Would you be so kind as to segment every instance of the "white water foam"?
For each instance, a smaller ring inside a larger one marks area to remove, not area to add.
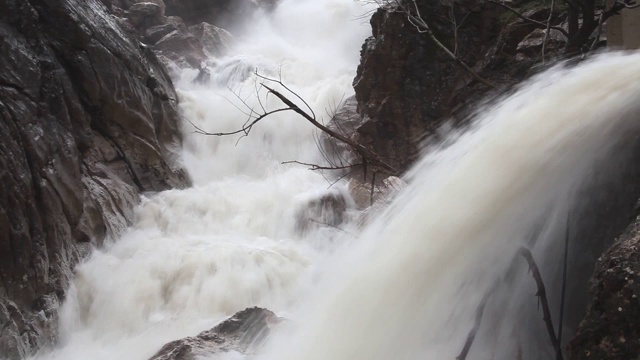
[[[574,68],[556,67],[534,78],[508,97],[481,112],[471,129],[457,136],[449,147],[429,153],[409,175],[409,186],[387,211],[364,231],[359,242],[331,266],[322,286],[312,293],[309,303],[295,313],[296,327],[275,340],[262,359],[273,360],[382,360],[454,359],[460,354],[475,317],[478,306],[488,290],[493,289],[469,359],[513,359],[522,354],[524,359],[555,358],[536,304],[534,282],[526,272],[526,263],[515,256],[521,244],[533,247],[539,261],[562,248],[562,234],[577,191],[620,143],[637,143],[640,108],[640,54],[606,54]],[[538,327],[537,337],[527,332]],[[550,267],[540,262],[544,271]]]
[[[145,198],[137,210],[134,224],[120,239],[100,250],[96,250],[88,261],[77,268],[76,275],[60,314],[60,343],[57,349],[38,355],[37,359],[147,359],[166,343],[212,327],[216,322],[250,306],[263,306],[282,313],[290,307],[314,264],[333,248],[332,241],[336,236],[336,230],[321,229],[302,234],[296,230],[296,213],[310,200],[331,192],[344,192],[344,185],[338,184],[327,191],[329,184],[322,175],[303,166],[281,163],[288,160],[317,162],[322,160],[314,140],[314,127],[294,113],[277,114],[260,123],[248,137],[210,137],[194,133],[192,124],[209,131],[225,131],[239,129],[247,119],[237,107],[242,105],[234,93],[245,99],[250,106],[260,106],[255,97],[255,70],[266,76],[278,77],[307,100],[317,115],[328,121],[325,111],[338,105],[342,98],[352,94],[351,84],[359,58],[359,46],[370,33],[370,26],[359,17],[371,10],[350,0],[283,0],[273,14],[256,16],[227,56],[211,61],[212,84],[198,85],[191,82],[197,73],[185,71],[176,82],[184,117],[190,121],[184,123],[184,164],[194,184],[193,188],[168,191]],[[268,108],[279,106],[278,101],[272,96],[263,104]]]
[[[348,247],[342,248],[336,259],[324,260],[324,254],[333,247],[325,232],[299,236],[294,230],[294,210],[324,191],[328,183],[318,174],[280,163],[287,160],[316,161],[320,158],[311,135],[313,129],[296,116],[278,116],[259,124],[248,138],[212,138],[190,133],[185,140],[185,165],[196,185],[191,189],[168,191],[145,200],[137,212],[136,224],[116,244],[96,253],[81,267],[62,309],[61,347],[39,359],[146,359],[168,341],[194,334],[245,306],[267,306],[280,314],[288,310],[293,329],[283,327],[259,358],[267,360],[372,360],[455,359],[472,325],[477,305],[498,279],[503,279],[487,307],[481,331],[472,348],[474,359],[513,359],[518,348],[533,359],[548,353],[546,341],[527,338],[525,328],[542,326],[535,309],[534,288],[524,265],[511,266],[517,248],[524,243],[534,247],[534,256],[554,248],[577,189],[619,140],[632,141],[637,136],[640,101],[640,55],[609,54],[572,69],[556,68],[544,73],[490,109],[485,109],[469,131],[457,135],[451,146],[429,153],[408,176],[409,188]],[[350,0],[284,0],[273,17],[263,17],[212,71],[217,87],[192,85],[193,73],[186,73],[178,83],[184,115],[197,126],[209,131],[235,130],[245,120],[224,96],[234,101],[224,86],[244,81],[245,87],[234,87],[243,97],[254,92],[249,74],[257,67],[264,75],[277,76],[281,67],[283,80],[310,101],[318,114],[348,94],[360,44],[369,31],[356,17],[366,12]],[[322,284],[306,288],[309,270],[315,264],[323,265]],[[524,305],[530,305],[536,324],[521,314]],[[185,134],[193,129],[186,123]]]

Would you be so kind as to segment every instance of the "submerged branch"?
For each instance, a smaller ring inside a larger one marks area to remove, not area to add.
[[[477,309],[473,328],[469,332],[463,348],[460,354],[456,358],[456,360],[465,360],[475,339],[476,335],[481,323],[484,312],[485,307],[489,297],[493,291],[489,291],[483,298]]]
[[[541,303],[543,312],[543,319],[545,323],[550,340],[557,354],[560,354],[559,360],[562,360],[561,347],[555,332],[553,325],[547,297],[546,290],[541,274],[530,250],[522,246],[519,252],[527,261],[533,277],[536,283],[538,290],[536,295],[539,299]]]

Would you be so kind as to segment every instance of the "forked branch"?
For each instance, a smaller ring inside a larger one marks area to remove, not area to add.
[[[235,94],[245,108],[242,112],[247,116],[247,120],[240,129],[224,132],[209,132],[192,123],[196,133],[212,136],[227,136],[240,134],[244,137],[249,135],[254,126],[264,119],[277,113],[291,111],[299,115],[328,136],[346,145],[361,158],[361,162],[347,165],[325,166],[301,163],[296,161],[286,163],[297,163],[310,166],[312,170],[339,170],[362,166],[366,173],[367,166],[375,167],[375,171],[387,173],[391,175],[398,175],[398,170],[385,161],[373,151],[342,134],[328,127],[318,120],[312,108],[303,97],[288,87],[279,79],[270,78],[260,74],[255,70],[254,75],[262,81],[256,87],[256,95],[260,106],[250,106],[239,94]],[[260,89],[266,89],[266,96],[273,95],[281,101],[285,106],[272,110],[267,110],[260,97]],[[292,98],[297,99],[304,104],[304,108],[295,103]],[[278,86],[285,90],[276,90],[274,85]]]

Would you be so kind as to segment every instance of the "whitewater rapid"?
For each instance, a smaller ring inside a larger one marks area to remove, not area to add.
[[[520,245],[530,247],[545,272],[557,257],[540,255],[556,252],[577,195],[595,171],[607,171],[606,159],[637,140],[640,108],[640,54],[604,54],[577,66],[557,66],[531,79],[510,94],[481,109],[465,131],[452,132],[446,142],[428,147],[422,160],[405,177],[409,185],[386,210],[361,231],[353,223],[344,225],[351,235],[348,239],[333,229],[321,228],[303,234],[296,230],[296,212],[311,200],[333,191],[349,198],[344,182],[331,186],[321,174],[282,161],[322,162],[311,126],[294,115],[280,114],[254,128],[249,137],[209,137],[193,133],[193,125],[210,132],[235,130],[247,120],[237,108],[240,97],[256,107],[253,71],[281,79],[302,95],[320,115],[349,95],[360,46],[371,30],[361,17],[371,11],[350,0],[283,0],[273,15],[257,17],[224,58],[211,60],[212,85],[197,85],[190,82],[197,74],[186,70],[176,82],[185,121],[182,161],[194,183],[192,188],[149,195],[137,210],[134,226],[79,267],[61,311],[60,347],[37,359],[147,359],[165,343],[212,327],[216,322],[248,306],[264,306],[292,320],[278,329],[257,359],[264,360],[382,360],[455,359],[462,348],[481,300],[492,290],[471,356],[476,359],[513,359],[519,351],[527,358],[542,358],[552,353],[536,306],[535,289],[524,262],[515,260]],[[277,99],[270,97],[264,104],[277,107]]]
[[[342,100],[353,93],[351,85],[359,59],[359,48],[371,31],[365,17],[373,8],[348,0],[282,0],[274,13],[257,13],[242,31],[238,31],[228,54],[220,58],[211,58],[208,64],[212,82],[206,84],[194,84],[197,71],[180,71],[175,83],[180,99],[184,138],[179,158],[194,184],[191,188],[147,195],[136,210],[133,227],[101,249],[95,250],[89,259],[79,266],[60,313],[60,344],[56,349],[38,354],[37,359],[83,360],[148,359],[166,342],[199,333],[248,306],[262,306],[285,315],[319,271],[318,264],[336,248],[340,232],[330,228],[314,228],[301,234],[295,217],[310,201],[327,194],[346,194],[345,183],[332,185],[323,175],[299,165],[281,163],[292,160],[317,163],[324,161],[317,147],[314,127],[294,113],[273,115],[253,129],[250,136],[211,137],[194,133],[195,126],[211,132],[238,130],[247,119],[242,101],[257,109],[263,105],[268,109],[280,105],[275,97],[264,98],[264,92],[259,93],[262,105],[257,101],[255,72],[280,79],[307,100],[322,121],[330,120],[326,112],[336,108]]]

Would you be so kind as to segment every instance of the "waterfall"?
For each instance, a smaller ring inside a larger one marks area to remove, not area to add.
[[[606,172],[609,158],[623,157],[622,150],[637,142],[640,108],[640,54],[612,54],[599,56],[576,67],[557,66],[529,80],[513,93],[479,111],[475,120],[467,130],[452,134],[447,144],[430,150],[408,175],[409,186],[393,204],[360,235],[361,241],[341,254],[328,269],[324,279],[295,314],[296,326],[274,341],[264,357],[268,360],[323,360],[454,359],[458,356],[473,325],[481,301],[490,293],[470,359],[515,359],[519,351],[526,359],[555,358],[536,301],[536,285],[528,274],[526,262],[516,254],[522,245],[532,248],[543,271],[554,267],[547,259],[560,261],[568,217],[582,188],[597,170]],[[557,306],[553,312],[554,325],[557,330]]]
[[[107,359],[146,360],[165,343],[212,327],[215,323],[248,306],[264,306],[292,320],[278,329],[257,359],[266,360],[371,360],[456,359],[472,326],[479,304],[489,294],[482,323],[472,349],[475,359],[513,359],[519,350],[536,359],[552,353],[535,300],[535,285],[517,251],[522,245],[531,249],[543,270],[551,270],[559,257],[567,219],[579,195],[594,171],[606,171],[609,156],[637,139],[640,110],[640,54],[606,53],[576,66],[560,65],[539,74],[502,98],[480,109],[469,127],[451,133],[446,142],[427,147],[421,161],[405,176],[409,186],[361,231],[352,224],[343,225],[356,237],[348,239],[332,228],[320,228],[303,233],[296,230],[296,213],[310,201],[330,192],[350,197],[343,183],[330,187],[323,175],[287,161],[321,162],[313,127],[293,113],[280,113],[262,122],[247,136],[214,137],[193,133],[195,127],[212,132],[237,130],[246,121],[242,106],[257,107],[255,71],[282,80],[310,103],[317,115],[335,107],[350,94],[360,46],[371,31],[363,16],[372,10],[351,0],[283,0],[273,14],[260,16],[239,35],[228,56],[212,60],[210,85],[193,84],[197,72],[183,71],[176,83],[185,120],[182,161],[195,186],[147,195],[137,209],[133,226],[103,249],[98,249],[79,267],[60,313],[60,346],[35,358],[44,360]],[[272,95],[262,104],[272,109],[279,101]]]

